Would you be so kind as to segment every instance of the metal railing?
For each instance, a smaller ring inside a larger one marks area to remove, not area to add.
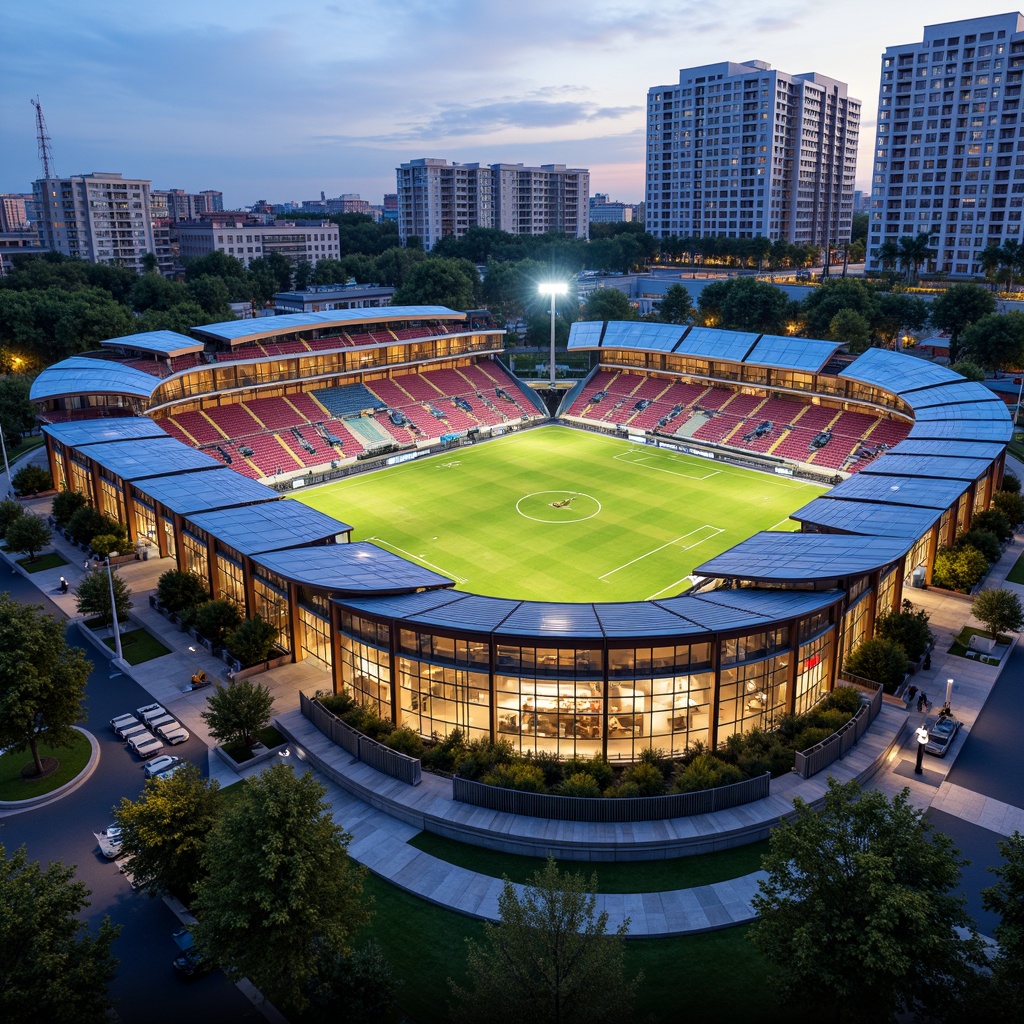
[[[458,801],[496,811],[557,820],[605,823],[622,823],[660,820],[715,812],[753,802],[769,795],[770,773],[722,787],[689,793],[644,797],[601,798],[575,797],[536,793],[502,788],[455,776],[453,780],[453,798]]]
[[[880,712],[882,704],[883,688],[876,683],[857,677],[842,676],[841,680],[861,689],[863,702],[851,720],[830,736],[806,750],[795,753],[794,770],[803,778],[810,778],[846,754],[862,737]]]
[[[302,715],[322,733],[353,756],[376,770],[410,785],[418,785],[421,781],[421,764],[420,760],[391,749],[361,733],[327,710],[318,700],[300,692],[300,708]]]

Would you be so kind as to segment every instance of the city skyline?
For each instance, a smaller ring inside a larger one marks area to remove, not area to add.
[[[395,167],[414,158],[437,157],[460,162],[562,163],[591,170],[591,189],[629,203],[643,200],[647,89],[676,80],[680,67],[718,60],[762,60],[789,74],[817,72],[847,83],[850,95],[864,104],[856,188],[869,188],[878,96],[879,57],[886,47],[921,40],[925,26],[963,18],[963,6],[950,0],[894,6],[866,0],[838,28],[835,7],[797,0],[766,9],[752,3],[676,3],[669,9],[638,10],[612,1],[583,7],[527,1],[512,8],[415,0],[356,8],[328,2],[317,6],[226,0],[215,7],[182,0],[174,18],[118,0],[100,0],[87,9],[59,0],[43,6],[20,5],[5,11],[5,25],[12,40],[0,91],[0,192],[27,192],[41,175],[31,97],[40,96],[56,169],[62,176],[109,170],[152,180],[154,188],[222,189],[226,208],[357,193],[374,204],[396,188]],[[1013,7],[994,6],[974,16],[1008,13]]]

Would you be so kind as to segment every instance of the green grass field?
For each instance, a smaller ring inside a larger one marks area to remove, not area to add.
[[[570,602],[629,601],[668,597],[683,591],[692,569],[759,530],[797,528],[787,517],[825,489],[815,485],[597,435],[552,425],[340,481],[299,495],[298,499],[353,526],[354,540],[367,540],[456,580],[459,589],[497,597]]]

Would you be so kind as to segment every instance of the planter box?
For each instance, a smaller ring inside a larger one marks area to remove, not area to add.
[[[287,741],[278,746],[268,749],[257,743],[253,748],[253,757],[243,762],[236,762],[224,748],[218,745],[214,749],[217,756],[227,765],[237,772],[254,765],[262,763],[272,758],[287,747]]]
[[[233,671],[233,679],[238,680],[248,678],[262,673],[269,670],[291,662],[291,655],[283,654],[264,662],[255,665]],[[229,659],[230,655],[225,654],[225,662]],[[237,664],[232,658],[231,661]]]

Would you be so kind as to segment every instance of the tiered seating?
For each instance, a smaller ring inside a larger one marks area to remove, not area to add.
[[[218,428],[204,413],[198,411],[180,412],[168,418],[168,422],[187,434],[191,444],[202,445],[224,441],[225,435]],[[165,431],[167,426],[163,424]]]
[[[261,476],[271,476],[287,472],[292,472],[304,465],[293,453],[277,434],[269,433],[261,433],[247,438],[243,441],[233,443],[228,449],[232,456],[231,468],[243,471],[242,466],[247,460],[259,468]],[[254,454],[250,456],[242,456],[238,448],[242,447],[252,449]]]
[[[734,391],[721,387],[713,386],[705,391],[697,404],[701,409],[710,410],[719,410],[735,395]]]
[[[172,373],[176,373],[185,370],[204,365],[204,360],[201,353],[194,353],[185,355],[173,357],[170,362],[170,368]]]
[[[387,412],[379,412],[374,415],[375,421],[389,433],[396,443],[403,444],[415,443],[418,436],[407,426],[399,426],[392,423]]]
[[[273,430],[279,430],[300,424],[305,421],[283,397],[268,397],[251,399],[245,403],[246,409],[266,427]]]
[[[309,348],[303,340],[299,339],[292,339],[292,340],[281,342],[264,343],[263,347],[267,354],[271,356],[284,356],[308,352]]]
[[[612,383],[618,375],[616,371],[602,369],[597,373],[580,393],[567,411],[567,415],[584,416],[591,418],[599,418],[603,411],[599,407],[603,402],[596,405],[592,402],[593,396],[603,391],[608,392]]]
[[[413,402],[413,396],[395,381],[387,378],[373,381],[366,387],[376,400],[369,407],[385,406],[391,408],[400,408]]]
[[[321,406],[312,395],[305,393],[287,395],[286,400],[297,412],[302,420],[313,422],[320,422],[330,418],[330,413]]]
[[[435,386],[431,381],[428,373],[420,374],[412,373],[394,377],[393,381],[398,385],[416,401],[425,402],[436,402],[441,398],[445,397],[445,393]]]
[[[251,415],[244,403],[235,403],[208,408],[205,413],[216,425],[227,438],[236,439],[255,433],[261,432],[265,429],[262,424]]]
[[[362,442],[364,448],[368,449],[391,443],[391,438],[387,431],[372,417],[353,417],[345,420],[345,424],[353,435]]]
[[[905,439],[911,428],[911,424],[905,421],[897,419],[880,419],[873,430],[867,435],[866,440],[869,445],[873,447],[884,444],[891,447]]]
[[[312,392],[313,397],[337,420],[350,415],[357,415],[367,409],[372,409],[384,404],[364,384],[352,384],[339,387],[319,389]]]
[[[120,365],[128,366],[160,378],[167,376],[169,372],[167,366],[161,361],[154,360],[153,358],[138,358],[121,361]]]
[[[328,337],[323,337],[316,339],[312,339],[307,342],[308,348],[312,351],[324,351],[354,347],[356,343],[349,335],[344,332],[340,332],[339,334]]]

